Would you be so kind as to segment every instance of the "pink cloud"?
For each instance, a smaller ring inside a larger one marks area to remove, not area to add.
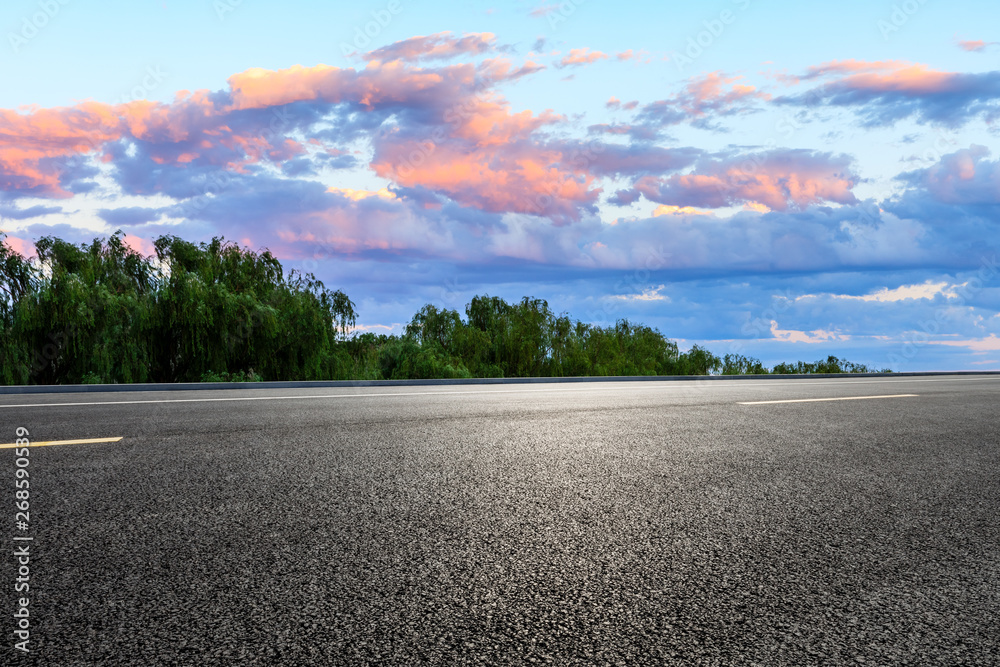
[[[511,211],[552,215],[565,219],[577,218],[576,207],[592,203],[598,194],[590,187],[594,179],[582,169],[559,166],[566,159],[558,148],[544,148],[533,134],[544,126],[562,122],[563,118],[553,113],[512,112],[502,97],[481,88],[525,76],[542,68],[529,61],[519,66],[503,58],[493,58],[476,65],[464,64],[432,69],[414,69],[397,60],[388,62],[373,61],[362,71],[321,66],[311,68],[295,67],[282,71],[250,70],[231,77],[231,109],[237,111],[266,108],[295,102],[352,103],[372,112],[386,106],[423,108],[429,125],[385,132],[374,139],[376,155],[371,165],[376,174],[405,187],[422,187],[444,194],[458,203],[493,212]],[[278,143],[255,136],[228,135],[224,138],[252,161],[264,154],[272,161],[285,160],[303,153],[304,147],[288,139]]]
[[[991,122],[1000,115],[996,101],[1000,94],[1000,71],[969,74],[935,70],[923,64],[900,61],[834,61],[810,68],[802,76],[781,76],[786,83],[794,84],[823,79],[829,80],[802,94],[777,98],[775,102],[809,107],[852,106],[865,117],[865,126],[886,125],[907,117],[915,117],[920,122],[935,122],[958,127],[974,117],[982,117]]]
[[[512,111],[502,97],[488,91],[488,86],[522,77],[541,68],[530,61],[518,66],[503,58],[492,58],[477,65],[463,64],[433,69],[411,68],[399,59],[387,62],[372,60],[364,70],[298,66],[278,71],[253,69],[231,76],[229,94],[222,96],[201,91],[180,96],[172,105],[142,101],[116,106],[92,104],[68,110],[40,110],[24,115],[6,111],[0,118],[8,143],[0,153],[0,168],[6,189],[33,187],[52,196],[69,196],[60,188],[58,169],[42,170],[40,160],[51,155],[66,156],[92,151],[123,137],[142,139],[148,159],[155,165],[211,164],[235,174],[247,174],[248,164],[264,161],[280,164],[315,150],[313,141],[304,143],[283,135],[295,129],[294,123],[282,119],[272,131],[262,131],[257,123],[245,129],[239,125],[250,111],[275,126],[268,110],[294,103],[349,104],[364,111],[403,106],[422,109],[429,124],[398,133],[387,132],[375,137],[376,157],[370,166],[376,174],[405,187],[421,187],[440,193],[459,203],[491,212],[511,211],[553,216],[562,220],[578,218],[577,206],[593,204],[598,194],[584,166],[561,166],[569,160],[558,147],[546,147],[533,135],[544,126],[562,122],[563,118],[550,112]],[[432,52],[441,45],[409,44],[415,51]],[[133,192],[156,192],[155,184],[134,186]],[[430,137],[434,135],[434,149],[421,156]]]
[[[797,84],[803,82],[833,76],[838,77],[834,85],[841,88],[874,91],[902,91],[914,93],[939,92],[946,89],[949,82],[956,74],[930,69],[927,65],[902,61],[863,61],[851,59],[840,61],[833,61],[816,66],[809,67],[805,75],[782,77],[789,83]]]
[[[468,256],[467,241],[460,226],[450,226],[448,221],[437,216],[428,216],[418,206],[395,197],[374,193],[369,196],[345,196],[343,192],[332,192],[330,204],[317,211],[295,212],[283,216],[274,229],[269,230],[269,246],[277,256],[297,259],[302,258],[327,256],[331,254],[357,256],[372,252],[399,254],[414,252],[437,257],[457,260]]]
[[[551,3],[546,5],[541,5],[532,10],[529,14],[531,17],[540,18],[547,16],[559,9],[559,3]]]
[[[296,65],[284,70],[269,70],[261,68],[252,68],[231,76],[228,81],[231,90],[232,108],[237,110],[282,105],[304,100],[322,100],[335,103],[341,99],[341,91],[345,91],[354,85],[357,79],[357,73],[352,69],[343,69],[326,65],[307,67]]]
[[[975,339],[927,341],[930,343],[938,345],[961,347],[968,349],[975,352],[989,352],[1000,351],[1000,338],[995,334],[991,334],[985,338]]]
[[[319,101],[331,104],[351,102],[372,110],[389,105],[408,104],[447,105],[473,93],[480,86],[488,87],[538,71],[544,67],[528,60],[519,68],[505,58],[491,58],[477,65],[466,63],[431,69],[413,68],[398,60],[387,62],[372,61],[362,70],[344,69],[323,65],[312,67],[294,66],[284,70],[252,69],[229,77],[233,110],[264,108],[305,101]]]
[[[712,111],[716,111],[733,109],[753,100],[769,100],[771,95],[760,92],[753,86],[740,83],[741,76],[727,76],[717,71],[690,79],[683,93],[676,98],[680,107],[693,116],[701,117]]]
[[[407,187],[424,187],[444,194],[460,204],[492,212],[509,211],[550,216],[560,219],[577,219],[577,206],[595,202],[598,193],[591,188],[595,177],[581,170],[560,166],[567,161],[561,150],[544,147],[532,140],[531,134],[543,125],[555,122],[560,118],[549,114],[535,116],[529,112],[510,114],[505,105],[485,99],[478,110],[452,129],[449,136],[436,143],[391,137],[379,144],[372,166],[376,174]]]
[[[895,63],[888,67],[874,68],[867,71],[860,69],[840,80],[839,84],[848,88],[873,91],[895,91],[927,94],[946,90],[954,75],[949,73],[931,69],[922,64]]]
[[[982,40],[958,40],[957,43],[960,48],[968,52],[980,52],[985,51],[987,47],[993,44]]]
[[[9,235],[3,238],[3,243],[7,245],[10,249],[24,257],[27,258],[33,257],[35,253],[34,245],[27,241],[18,237],[10,236]]]
[[[278,164],[306,154],[310,149],[285,135],[295,130],[297,120],[279,107],[300,102],[327,105],[349,104],[369,112],[396,105],[437,110],[438,115],[474,100],[478,91],[537,72],[542,66],[528,61],[518,66],[503,58],[491,58],[476,65],[468,63],[433,69],[412,68],[399,60],[383,63],[373,60],[364,70],[344,69],[323,65],[278,70],[251,69],[229,77],[230,91],[219,94],[206,91],[182,92],[171,105],[140,100],[118,105],[87,102],[71,108],[31,109],[24,113],[0,109],[0,189],[50,197],[70,197],[61,180],[72,159],[94,152],[104,161],[112,160],[107,147],[124,138],[141,140],[150,160],[157,165],[201,164],[218,166],[237,173],[245,173],[247,165],[267,160]],[[448,48],[466,49],[461,39],[448,43]],[[489,41],[487,36],[477,35],[475,40]],[[428,47],[433,52],[442,45]]]
[[[60,169],[56,162],[69,156],[98,151],[105,142],[119,138],[122,134],[122,121],[109,106],[88,102],[69,108],[33,109],[27,113],[20,113],[10,110],[0,110],[0,190],[25,192],[49,197],[65,198],[73,195],[62,187],[59,177]]]
[[[948,204],[963,205],[994,205],[1000,203],[1000,161],[988,159],[992,152],[987,147],[980,145],[972,145],[967,149],[963,149],[942,157],[939,162],[926,169],[904,174],[900,179],[920,187],[937,200]]]
[[[638,105],[638,101],[633,101],[622,103],[617,97],[612,97],[606,102],[605,106],[609,109],[618,110],[634,110]]]
[[[779,150],[757,155],[738,155],[721,159],[707,158],[698,161],[693,171],[664,178],[646,176],[637,180],[630,191],[618,192],[618,201],[627,201],[640,194],[655,203],[684,207],[718,208],[741,205],[764,206],[772,210],[783,211],[793,207],[800,208],[823,202],[854,204],[857,200],[852,191],[860,179],[852,170],[850,158],[801,150]]]
[[[0,190],[58,198],[70,197],[73,193],[63,188],[62,177],[71,168],[73,159],[92,153],[105,163],[114,159],[108,152],[109,145],[122,139],[132,139],[144,141],[151,160],[157,164],[183,164],[195,162],[231,167],[239,172],[243,164],[267,159],[282,161],[302,154],[304,148],[272,131],[262,131],[258,126],[242,133],[231,128],[227,122],[231,108],[218,104],[206,90],[178,98],[173,104],[137,101],[116,105],[88,102],[70,108],[34,109],[24,114],[0,109]]]
[[[591,51],[588,47],[573,49],[557,63],[556,67],[563,68],[570,66],[579,66],[591,64],[598,61],[609,59],[608,55],[599,51]]]
[[[542,69],[530,60],[518,65],[505,58],[491,58],[476,64],[466,63],[422,69],[400,60],[372,60],[361,70],[323,65],[275,70],[252,69],[230,76],[228,92],[181,92],[172,104],[137,101],[119,105],[88,103],[69,109],[36,109],[23,114],[5,110],[0,117],[0,187],[50,196],[71,196],[60,182],[71,158],[92,152],[115,167],[132,195],[162,192],[183,198],[213,185],[187,185],[179,170],[185,167],[212,167],[228,175],[250,175],[252,165],[264,162],[279,166],[313,154],[339,155],[344,152],[307,134],[312,119],[345,106],[345,113],[379,113],[375,127],[403,107],[417,111],[394,130],[388,126],[372,138],[375,154],[370,167],[378,175],[406,188],[423,188],[461,204],[494,213],[513,212],[552,216],[558,222],[578,220],[582,210],[592,210],[600,191],[597,179],[611,173],[628,173],[637,169],[670,169],[690,163],[688,158],[639,150],[627,153],[614,149],[582,160],[578,146],[548,141],[542,131],[565,120],[553,112],[511,111],[507,102],[490,88]],[[685,108],[695,114],[757,96],[755,89],[716,73],[690,83],[684,98]],[[402,41],[412,52],[432,52],[444,42],[436,38],[435,43]],[[583,49],[567,57],[589,63],[606,55]],[[141,142],[141,148],[131,157],[120,140]],[[287,136],[297,131],[306,132],[304,140]],[[161,166],[174,169],[153,179]],[[427,200],[425,206],[441,206],[441,201]],[[621,107],[635,108],[635,101]]]
[[[687,122],[703,129],[718,129],[714,118],[751,113],[757,110],[756,102],[771,100],[770,95],[742,82],[742,76],[728,76],[718,71],[688,79],[683,90],[672,97],[643,105],[631,123],[593,125],[590,129],[597,132],[618,135],[628,135],[635,139],[646,141],[656,139],[664,128]],[[605,104],[610,109],[634,109],[637,105],[636,101],[623,105],[617,98],[613,98]]]
[[[546,217],[557,224],[580,221],[585,212],[595,212],[602,178],[643,176],[635,184],[635,192],[663,204],[715,207],[756,201],[777,210],[822,201],[850,201],[851,178],[810,172],[803,165],[783,167],[773,154],[752,179],[739,174],[739,167],[722,161],[701,163],[691,174],[662,176],[690,166],[702,152],[649,146],[588,146],[554,138],[550,130],[566,120],[552,111],[513,110],[495,87],[542,69],[530,60],[519,64],[501,57],[437,67],[412,66],[406,59],[429,54],[465,53],[493,43],[492,35],[475,35],[468,44],[442,34],[393,44],[399,59],[372,59],[360,70],[322,65],[275,70],[253,69],[231,75],[228,90],[181,92],[171,104],[137,101],[119,105],[88,103],[69,109],[37,109],[0,115],[0,186],[54,196],[70,196],[63,182],[71,158],[90,153],[111,165],[114,176],[127,194],[165,194],[181,201],[199,197],[199,207],[182,209],[180,215],[207,216],[206,206],[216,215],[236,216],[219,203],[220,182],[235,182],[243,192],[264,176],[259,164],[309,174],[310,158],[354,157],[339,149],[369,138],[374,152],[369,168],[425,210],[438,210],[448,201],[489,214],[518,213]],[[689,81],[684,91],[670,101],[673,111],[691,119],[729,113],[765,96],[739,79],[716,72]],[[606,54],[578,48],[563,60],[584,63],[608,58]],[[727,193],[718,204],[710,192],[723,190]],[[650,104],[639,115],[658,113]],[[313,126],[319,118],[328,120],[319,130]],[[637,104],[614,102],[626,110]]]
[[[385,61],[402,60],[406,61],[429,60],[442,60],[464,55],[472,56],[497,50],[496,37],[493,33],[471,33],[455,39],[450,32],[441,32],[428,36],[419,36],[400,41],[364,54],[364,59],[370,61]]]
[[[155,248],[152,242],[147,239],[130,234],[124,234],[123,239],[124,243],[132,250],[144,256],[151,256],[155,255]]]
[[[794,84],[833,75],[850,75],[859,73],[880,72],[889,72],[912,67],[912,63],[904,61],[865,61],[853,59],[831,61],[815,66],[810,66],[804,75],[798,76],[788,76],[782,77],[786,82]]]
[[[616,59],[623,62],[630,60],[635,60],[636,62],[649,63],[650,61],[648,52],[644,50],[636,51],[632,49],[625,50],[627,51],[620,52],[615,55]]]

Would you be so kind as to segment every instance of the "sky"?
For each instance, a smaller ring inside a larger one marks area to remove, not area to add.
[[[395,334],[426,303],[461,311],[476,294],[545,298],[554,311],[605,327],[622,318],[654,326],[681,345],[758,357],[767,364],[838,356],[892,370],[1000,370],[1000,9],[986,0],[810,3],[746,0],[687,3],[608,2],[603,0],[439,3],[399,0],[344,3],[246,0],[8,0],[0,10],[0,225],[11,248],[30,256],[34,241],[49,234],[79,243],[122,230],[131,246],[146,254],[164,233],[202,242],[219,235],[254,249],[269,248],[288,269],[307,271],[353,298],[362,330]]]

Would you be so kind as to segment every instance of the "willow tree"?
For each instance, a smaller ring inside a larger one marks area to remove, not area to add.
[[[324,379],[338,376],[343,357],[337,354],[337,343],[356,322],[355,305],[343,292],[329,290],[311,274],[290,273],[286,276],[278,259],[269,251],[255,252],[219,238],[197,245],[170,235],[155,240],[156,255],[167,277],[159,298],[160,323],[156,348],[164,377],[174,381],[197,380],[206,373],[254,372],[266,379]]]
[[[28,260],[8,246],[4,241],[6,235],[0,232],[0,384],[24,384],[30,381],[30,368],[31,362],[29,348],[15,330],[17,319],[16,315],[23,299],[37,287],[39,277],[38,273]]]
[[[38,281],[18,301],[13,324],[13,336],[30,352],[30,381],[39,384],[74,383],[91,381],[138,382],[150,380],[152,373],[149,342],[156,325],[154,292],[157,285],[157,271],[150,261],[124,243],[119,232],[106,241],[96,240],[89,244],[75,245],[53,237],[44,237],[36,243]]]
[[[218,237],[207,243],[196,244],[166,235],[154,241],[155,254],[147,257],[127,245],[121,232],[80,246],[49,236],[36,242],[37,258],[33,264],[0,243],[0,287],[3,297],[0,307],[2,382],[52,384],[91,382],[111,383],[193,381],[220,374],[258,375],[270,379],[324,379],[348,375],[354,366],[340,344],[356,321],[355,306],[343,292],[329,290],[312,275],[285,274],[279,261],[268,251],[254,252]]]

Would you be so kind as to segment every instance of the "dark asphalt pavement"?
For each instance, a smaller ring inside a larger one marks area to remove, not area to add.
[[[329,389],[18,395],[0,396],[0,443],[14,443],[15,427],[26,427],[35,441],[124,436],[121,442],[40,447],[30,450],[30,649],[28,656],[14,650],[16,558],[8,554],[0,567],[4,665],[666,664],[1000,665],[1000,377],[962,377]],[[7,489],[6,552],[15,551],[15,450],[1,449],[0,482]],[[899,398],[749,405],[740,402],[902,394]]]

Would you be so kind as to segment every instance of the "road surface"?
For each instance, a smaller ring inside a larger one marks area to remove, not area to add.
[[[325,664],[987,664],[1000,663],[1000,377],[941,377],[161,392],[0,396],[1,443],[13,444],[17,426],[30,431],[30,526],[22,532],[15,525],[16,449],[0,449],[0,478],[10,491],[4,537],[11,552],[30,543],[30,654],[15,650],[17,556],[2,560],[4,665]],[[41,445],[47,441],[117,440]]]

